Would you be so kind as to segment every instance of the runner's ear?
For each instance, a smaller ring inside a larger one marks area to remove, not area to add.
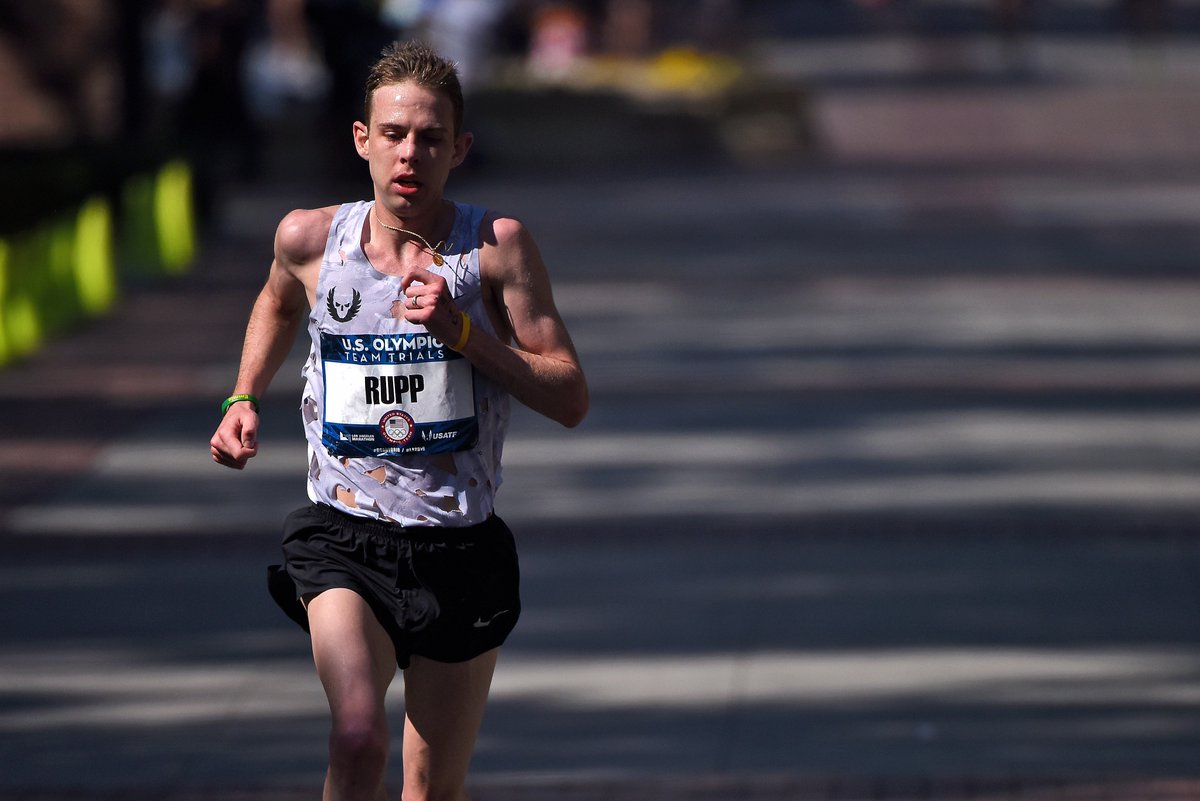
[[[353,122],[352,133],[356,150],[362,159],[369,159],[369,130],[366,124],[360,121]]]
[[[473,143],[473,134],[469,132],[464,132],[457,137],[455,141],[455,149],[454,158],[452,162],[452,167],[458,167],[465,159]]]

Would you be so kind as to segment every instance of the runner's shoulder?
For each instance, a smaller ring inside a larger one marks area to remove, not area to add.
[[[296,209],[286,214],[279,224],[276,234],[276,255],[286,261],[296,265],[302,265],[321,258],[324,253],[331,225],[338,206],[329,206],[315,209]]]
[[[489,211],[481,223],[480,238],[482,243],[481,254],[481,270],[489,277],[498,278],[504,275],[516,275],[536,264],[541,264],[541,257],[533,236],[521,220],[505,214]]]
[[[489,210],[484,216],[481,222],[481,237],[485,246],[499,247],[503,248],[519,244],[526,239],[531,239],[530,233],[519,219],[501,212]]]

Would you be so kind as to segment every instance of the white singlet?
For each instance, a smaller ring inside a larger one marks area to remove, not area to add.
[[[404,321],[399,277],[377,272],[363,253],[362,243],[373,201],[340,205],[331,226],[308,325],[312,346],[302,372],[305,382],[302,410],[309,450],[308,497],[355,515],[411,526],[461,527],[482,522],[492,513],[495,493],[501,482],[500,460],[509,418],[509,395],[422,327]],[[456,203],[453,230],[443,249],[444,265],[429,268],[446,279],[456,307],[471,315],[473,326],[495,335],[483,302],[479,263],[479,230],[485,209]]]

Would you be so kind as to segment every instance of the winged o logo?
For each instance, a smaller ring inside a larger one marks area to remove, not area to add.
[[[339,322],[348,322],[358,314],[361,308],[361,296],[358,290],[353,290],[350,302],[338,302],[335,297],[336,286],[327,293],[327,311],[332,318]]]

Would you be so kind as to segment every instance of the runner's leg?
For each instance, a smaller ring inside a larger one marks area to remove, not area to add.
[[[405,674],[405,693],[406,713],[403,743],[404,784],[404,801],[468,801],[465,784],[469,764],[483,716],[499,649],[493,649],[472,660],[461,663],[444,663],[415,656]]]
[[[394,645],[364,600],[352,590],[337,588],[317,594],[307,604],[315,665],[329,702],[332,720],[330,739],[330,763],[325,785],[324,801],[358,801],[362,799],[381,801],[385,798],[384,781],[390,742],[384,699],[397,668]]]

